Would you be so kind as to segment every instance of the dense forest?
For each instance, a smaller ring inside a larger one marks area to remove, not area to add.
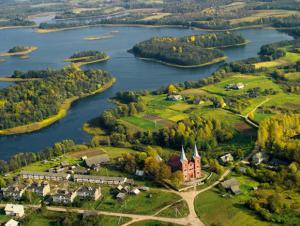
[[[259,129],[258,134],[258,143],[262,149],[274,154],[283,158],[300,162],[300,141],[299,137],[300,133],[300,114],[292,114],[290,115],[278,115],[267,119],[262,122]]]
[[[23,73],[15,73],[15,76],[26,77],[32,76],[37,77],[43,77],[39,80],[35,80],[19,83],[0,90],[0,120],[1,122],[0,129],[5,129],[40,121],[49,117],[57,113],[65,100],[72,97],[85,95],[94,92],[107,82],[111,81],[112,77],[108,73],[101,70],[92,70],[84,71],[72,65],[61,70],[53,71],[40,71],[35,74],[31,72],[27,75]]]
[[[212,62],[218,58],[224,57],[223,53],[218,50],[212,48],[218,48],[242,44],[246,42],[242,36],[232,33],[228,32],[223,32],[225,33],[208,34],[196,36],[197,35],[188,36],[179,38],[173,37],[156,37],[149,40],[144,41],[135,45],[131,50],[136,56],[144,58],[150,58],[173,64],[187,66],[196,65],[200,65]]]

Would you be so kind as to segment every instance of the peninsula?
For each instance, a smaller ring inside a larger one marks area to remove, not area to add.
[[[61,70],[48,71],[47,77],[44,77],[38,80],[29,80],[26,82],[19,83],[14,86],[10,86],[4,89],[0,96],[1,103],[0,108],[1,114],[0,118],[1,122],[0,135],[8,135],[26,133],[39,130],[50,125],[64,117],[71,106],[73,102],[81,98],[96,94],[104,91],[112,86],[116,80],[106,72],[101,70],[92,70],[84,71],[75,65],[73,64]],[[23,100],[24,105],[20,106],[20,100]],[[32,114],[31,112],[36,112],[36,114]]]

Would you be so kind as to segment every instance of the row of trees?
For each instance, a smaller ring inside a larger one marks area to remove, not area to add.
[[[61,70],[53,71],[43,71],[41,74],[45,75],[45,73],[49,72],[48,76],[47,76],[42,79],[23,82],[16,85],[1,89],[0,94],[1,105],[0,106],[0,120],[1,122],[0,129],[5,129],[40,121],[57,113],[61,107],[62,103],[68,98],[77,97],[91,93],[112,80],[112,78],[108,73],[101,70],[93,70],[83,71],[75,66],[71,65]],[[24,75],[24,77],[28,77],[31,75]]]
[[[77,145],[71,140],[63,140],[63,141],[56,143],[51,147],[47,148],[44,150],[40,152],[33,152],[19,153],[12,156],[7,161],[1,160],[0,161],[0,173],[3,174],[20,168],[24,166],[26,166],[32,163],[43,160],[49,160],[58,156],[60,156],[65,153],[83,149],[88,147]]]

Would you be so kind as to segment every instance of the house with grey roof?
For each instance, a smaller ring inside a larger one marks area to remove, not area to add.
[[[85,186],[81,186],[77,191],[77,196],[81,199],[90,199],[95,201],[99,199],[101,196],[101,188],[99,187]]]
[[[231,179],[225,181],[221,183],[222,187],[227,190],[232,192],[234,194],[239,194],[240,192],[240,184],[235,178],[231,178]]]
[[[74,173],[73,178],[75,182],[90,183],[102,184],[115,185],[124,184],[127,182],[127,178],[125,177],[113,177],[103,176],[85,175],[79,175],[75,174]]]
[[[4,199],[20,200],[25,192],[27,188],[27,186],[20,184],[12,184],[8,186],[1,189],[2,195]]]
[[[109,155],[103,154],[102,155],[92,156],[94,157],[89,157],[86,159],[84,161],[87,167],[89,167],[91,169],[99,169],[97,168],[104,164],[107,164],[110,160],[108,156]]]
[[[221,163],[224,164],[234,161],[234,160],[233,156],[229,153],[228,153],[224,155],[219,158]]]
[[[68,204],[73,203],[74,200],[77,196],[77,191],[72,191],[65,189],[59,189],[51,196],[53,203],[64,204]]]
[[[48,182],[44,181],[41,183],[35,182],[31,184],[28,188],[28,192],[29,191],[38,195],[42,197],[44,197],[50,193],[50,184]]]
[[[27,179],[44,180],[62,181],[68,181],[70,177],[70,174],[63,173],[59,173],[41,172],[28,172],[24,171],[20,173],[23,179]]]

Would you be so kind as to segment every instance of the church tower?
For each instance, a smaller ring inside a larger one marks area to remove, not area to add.
[[[183,147],[182,145],[182,149],[180,157],[181,166],[182,170],[183,176],[184,181],[188,181],[190,180],[189,173],[189,162],[187,158],[186,157],[185,152]]]
[[[195,172],[194,174],[196,179],[200,178],[201,176],[201,158],[199,154],[198,155],[198,150],[196,145],[195,143],[193,156],[194,166],[194,172]]]

